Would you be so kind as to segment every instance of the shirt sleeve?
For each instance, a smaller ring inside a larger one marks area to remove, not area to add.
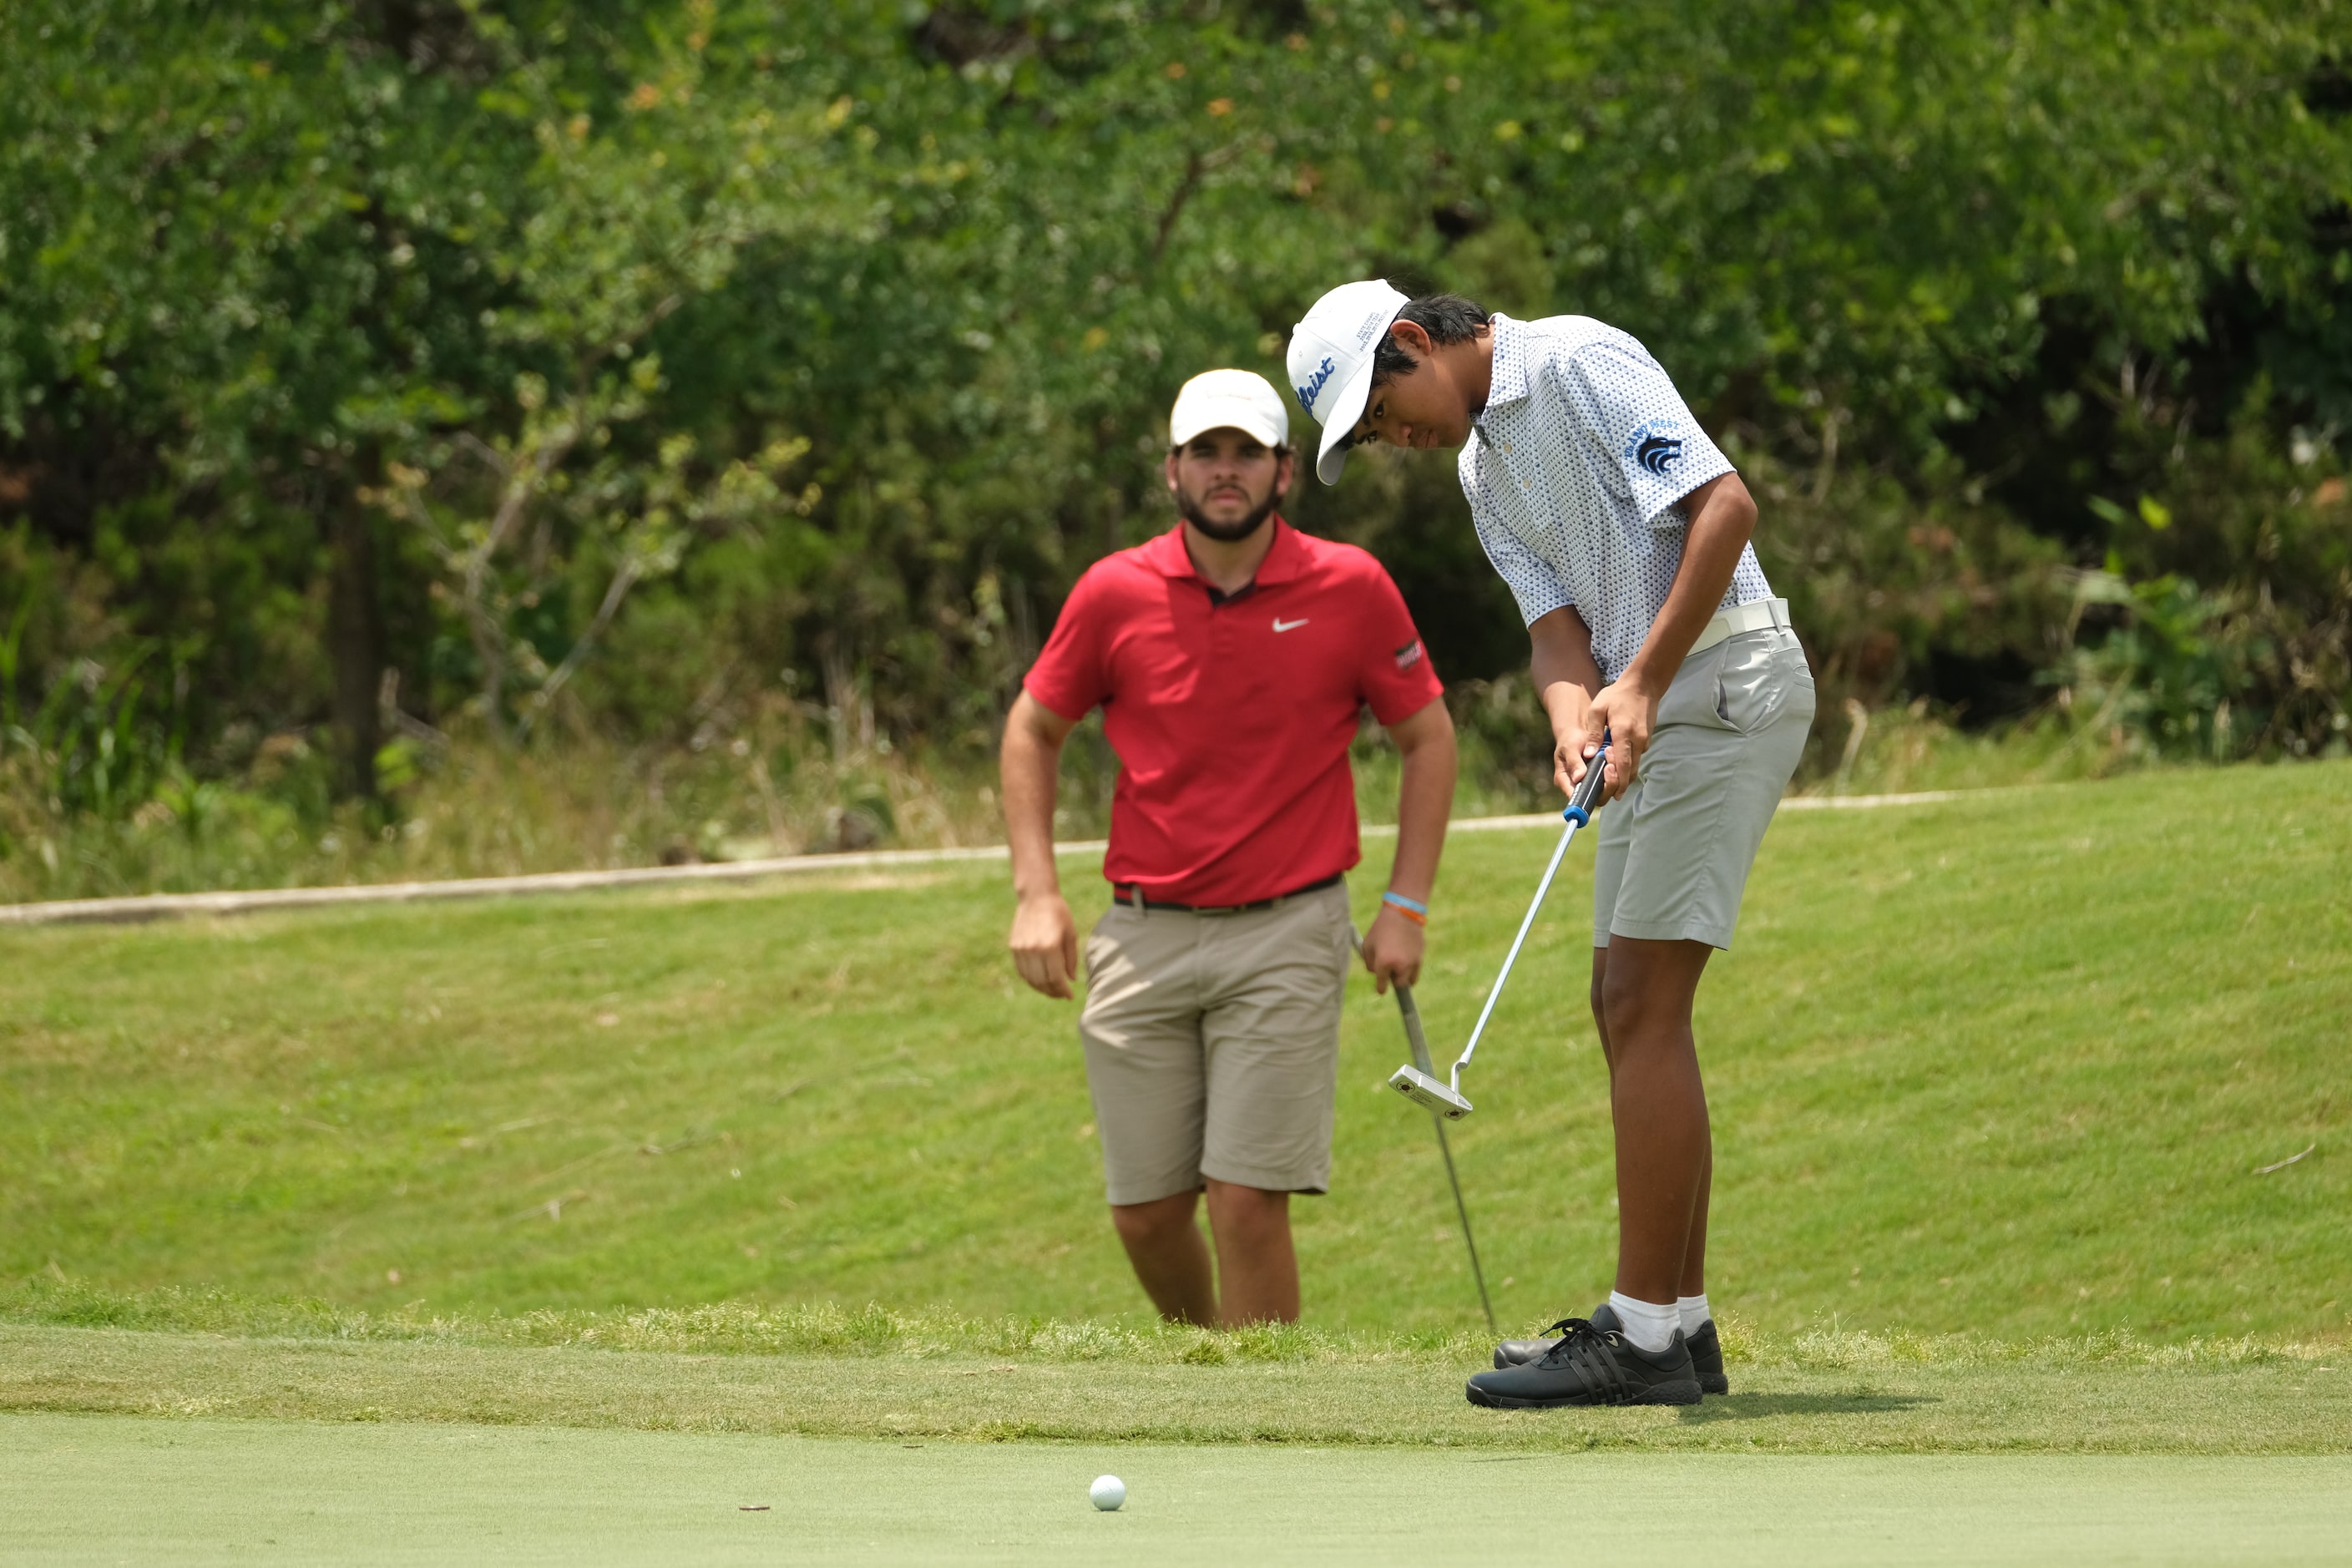
[[[1403,721],[1442,696],[1444,689],[1398,589],[1385,569],[1369,559],[1364,588],[1369,603],[1364,613],[1359,679],[1361,693],[1379,722],[1385,726]]]
[[[1675,505],[1694,489],[1734,468],[1697,423],[1664,368],[1634,340],[1620,335],[1582,343],[1550,366],[1564,398],[1583,418],[1599,447],[1602,471],[1613,490],[1631,498],[1652,530],[1677,530],[1687,523]]]
[[[1102,588],[1097,569],[1089,567],[1066,598],[1045,646],[1024,679],[1024,687],[1030,696],[1061,718],[1075,723],[1109,695],[1109,681],[1103,645]]]
[[[1464,490],[1470,504],[1475,532],[1491,563],[1511,589],[1526,625],[1573,602],[1553,569],[1512,532],[1486,498],[1477,481],[1470,477],[1465,463]]]

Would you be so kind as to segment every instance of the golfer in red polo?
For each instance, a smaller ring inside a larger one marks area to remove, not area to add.
[[[1294,478],[1286,403],[1262,376],[1220,369],[1188,382],[1174,405],[1164,477],[1181,521],[1166,534],[1099,561],[1079,579],[1008,718],[1002,752],[1003,789],[1018,904],[1009,944],[1023,979],[1047,996],[1069,998],[1077,969],[1077,929],[1058,885],[1052,827],[1060,749],[1074,725],[1098,704],[1120,764],[1104,870],[1114,900],[1086,942],[1087,995],[1079,1022],[1114,1224],[1143,1288],[1166,1319],[1202,1324],[1296,1320],[1300,1293],[1287,1215],[1290,1194],[1328,1190],[1341,997],[1352,937],[1344,875],[1360,858],[1349,748],[1367,704],[1402,753],[1397,853],[1383,904],[1361,946],[1377,987],[1413,983],[1455,777],[1455,742],[1439,683],[1397,589],[1376,560],[1360,549],[1297,533],[1274,512]],[[1217,1259],[1214,1275],[1194,1215],[1204,1191]]]

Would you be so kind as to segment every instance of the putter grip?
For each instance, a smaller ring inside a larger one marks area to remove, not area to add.
[[[1609,734],[1605,731],[1601,747],[1591,760],[1586,774],[1577,786],[1563,815],[1564,819],[1580,826],[1589,825],[1592,812],[1600,805],[1604,784],[1604,766],[1610,749]]]

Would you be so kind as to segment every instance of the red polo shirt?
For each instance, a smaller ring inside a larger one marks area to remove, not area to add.
[[[1071,721],[1103,704],[1107,737],[1120,760],[1104,875],[1117,886],[1140,885],[1147,898],[1208,907],[1251,902],[1297,889],[1352,868],[1360,858],[1349,749],[1364,703],[1384,725],[1402,721],[1443,694],[1400,594],[1381,565],[1362,549],[1300,534],[1276,518],[1274,540],[1251,587],[1219,603],[1191,563],[1181,528],[1096,563],[1076,584],[1024,686],[1033,699]]]

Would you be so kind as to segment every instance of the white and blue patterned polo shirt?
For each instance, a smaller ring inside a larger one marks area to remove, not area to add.
[[[1635,338],[1589,317],[1561,316],[1524,322],[1495,315],[1489,399],[1458,459],[1459,477],[1485,552],[1513,591],[1525,622],[1572,605],[1591,632],[1592,652],[1605,679],[1614,681],[1638,653],[1666,598],[1680,563],[1687,521],[1678,504],[1685,495],[1733,467],[1697,424],[1664,371]],[[1772,596],[1751,545],[1743,550],[1722,605],[1724,608]]]

